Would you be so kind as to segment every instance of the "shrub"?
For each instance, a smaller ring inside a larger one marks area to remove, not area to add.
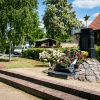
[[[30,48],[26,50],[23,50],[22,53],[22,57],[29,58],[33,58],[31,59],[38,60],[39,58],[39,53],[45,50],[45,48]]]
[[[29,48],[31,49],[23,50],[22,53],[22,57],[35,59],[35,60],[39,59],[39,53],[44,52],[42,51],[46,50],[46,48]],[[68,47],[64,48],[54,48],[52,49],[59,50],[64,53],[68,52],[70,50],[72,52],[78,52],[78,48],[74,47]],[[99,46],[97,47],[96,48],[96,58],[100,63],[100,46]]]
[[[100,46],[96,47],[96,57],[99,62],[100,62]]]
[[[45,60],[52,63],[56,61],[60,58],[64,56],[66,54],[61,52],[62,51],[52,49],[48,49],[40,53],[39,54],[39,58],[41,61]]]
[[[77,66],[81,65],[79,64],[85,61],[87,59],[88,53],[87,51],[81,51],[77,49],[73,49],[73,48],[70,50],[66,51],[66,53],[64,53],[59,50],[49,49],[40,53],[39,54],[39,59],[42,61],[46,61],[51,63],[51,65],[56,62],[57,63],[61,65],[61,66],[70,67],[70,65],[73,65],[73,63],[77,64]]]

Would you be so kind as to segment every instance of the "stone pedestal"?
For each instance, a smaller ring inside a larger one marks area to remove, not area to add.
[[[76,69],[75,74],[75,79],[80,79],[78,80],[84,81],[95,82],[100,81],[100,62],[95,59],[88,59],[87,61],[82,63],[79,67],[80,68]]]

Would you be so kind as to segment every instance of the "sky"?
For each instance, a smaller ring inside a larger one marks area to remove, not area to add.
[[[72,3],[73,7],[73,10],[76,11],[76,15],[77,19],[81,20],[84,25],[86,25],[86,21],[85,23],[84,18],[86,15],[86,13],[89,17],[90,15],[88,22],[87,20],[87,25],[91,25],[90,24],[96,17],[100,12],[100,0],[68,0],[68,4]],[[39,9],[38,7],[39,18],[42,23],[42,17],[44,13],[45,7],[46,6],[42,4],[43,0],[38,0],[39,6],[38,4]],[[44,26],[41,22],[41,27],[45,27]]]

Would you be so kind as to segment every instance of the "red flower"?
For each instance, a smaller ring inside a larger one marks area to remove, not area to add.
[[[79,53],[76,55],[79,57],[82,55]]]
[[[71,63],[74,59],[75,58],[70,58]]]

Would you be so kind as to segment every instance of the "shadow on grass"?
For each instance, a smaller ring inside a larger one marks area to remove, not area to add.
[[[8,59],[1,59],[0,57],[0,62],[9,62],[10,60]],[[18,61],[15,59],[12,60],[11,58],[11,61]]]
[[[9,59],[0,59],[0,62],[9,62]]]

